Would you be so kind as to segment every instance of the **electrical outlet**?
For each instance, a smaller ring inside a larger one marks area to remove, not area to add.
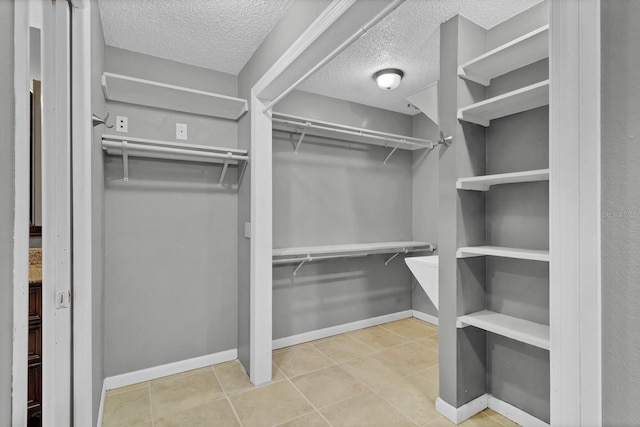
[[[176,139],[181,140],[187,140],[187,124],[181,123],[176,123]]]
[[[128,117],[122,116],[117,116],[116,119],[116,130],[117,132],[126,133],[128,132]]]

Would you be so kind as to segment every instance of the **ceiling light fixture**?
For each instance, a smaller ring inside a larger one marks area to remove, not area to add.
[[[393,68],[388,69],[384,69],[379,71],[374,74],[374,78],[377,84],[381,89],[386,90],[392,90],[396,88],[399,84],[405,73],[402,70]]]

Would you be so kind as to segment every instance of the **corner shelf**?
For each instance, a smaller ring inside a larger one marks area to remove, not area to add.
[[[483,256],[491,256],[529,260],[548,262],[550,261],[549,251],[524,249],[504,247],[494,246],[475,246],[471,247],[462,247],[457,250],[456,255],[458,259]]]
[[[274,265],[281,264],[290,264],[299,263],[292,275],[295,276],[298,270],[307,262],[331,259],[363,257],[370,255],[381,254],[394,254],[385,263],[385,265],[399,255],[419,251],[435,251],[435,246],[428,242],[410,241],[398,241],[394,242],[382,242],[351,244],[316,246],[283,248],[273,249],[272,253]]]
[[[458,119],[480,125],[485,127],[489,126],[491,120],[507,116],[540,107],[549,104],[549,79],[530,85],[520,89],[473,104],[458,110]]]
[[[104,94],[107,100],[183,112],[234,120],[238,120],[248,109],[247,101],[242,99],[159,82],[106,72],[102,74],[102,86]]]
[[[478,191],[488,191],[492,185],[497,185],[519,183],[543,181],[549,181],[549,169],[543,169],[539,170],[535,170],[511,173],[497,174],[457,179],[456,189]]]
[[[550,326],[526,320],[487,310],[477,312],[457,317],[456,324],[458,328],[463,328],[467,326],[473,326],[484,330],[541,348],[546,350],[550,349]]]
[[[484,54],[460,66],[458,70],[458,75],[465,79],[470,80],[485,86],[489,86],[490,80],[494,78],[538,61],[549,57],[549,25],[545,25],[533,31],[515,39]]]
[[[397,149],[411,150],[428,149],[434,148],[434,143],[429,140],[377,131],[349,126],[291,115],[274,112],[272,114],[273,129],[281,131],[295,133],[301,135],[294,146],[294,151],[297,152],[305,136],[315,136],[327,138],[337,139],[342,141],[389,147],[393,149],[384,162],[384,164]]]

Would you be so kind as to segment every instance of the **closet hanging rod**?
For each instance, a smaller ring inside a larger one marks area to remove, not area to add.
[[[368,138],[389,142],[400,144],[412,145],[421,148],[433,149],[434,145],[432,141],[409,137],[400,137],[399,135],[385,134],[387,133],[365,130],[356,130],[356,128],[346,129],[336,127],[332,127],[328,124],[316,124],[309,121],[305,122],[301,122],[273,117],[272,120],[279,123],[305,128],[311,128],[326,131],[351,135],[359,137]],[[296,132],[301,134],[305,130],[301,130]]]
[[[159,146],[164,147],[184,149],[206,152],[216,152],[225,154],[229,152],[239,155],[247,155],[248,151],[238,149],[222,147],[199,145],[160,140],[145,138],[125,136],[109,134],[102,134],[102,140],[117,141],[126,141],[130,143],[138,143],[154,147]]]
[[[123,143],[127,143],[126,148],[129,156],[135,156],[134,152],[145,152],[172,155],[176,155],[210,159],[234,160],[243,161],[248,160],[248,156],[228,153],[207,152],[194,150],[166,147],[143,145],[126,141],[117,142],[113,141],[103,140],[102,144],[103,148],[112,149],[123,149]]]

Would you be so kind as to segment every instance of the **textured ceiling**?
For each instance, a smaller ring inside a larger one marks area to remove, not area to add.
[[[490,28],[541,1],[542,0],[408,0],[337,57],[299,86],[301,90],[408,114],[415,114],[419,111],[407,106],[406,96],[439,79],[439,25],[459,13],[485,28]],[[399,87],[391,92],[378,89],[372,76],[377,71],[384,68],[401,68],[405,75]]]
[[[237,75],[254,52],[285,12],[291,0],[99,0],[99,5],[106,44],[117,47]]]

